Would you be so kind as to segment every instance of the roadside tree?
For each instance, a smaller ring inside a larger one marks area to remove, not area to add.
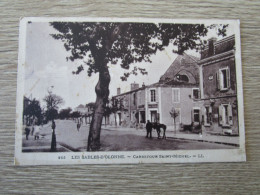
[[[173,53],[182,54],[185,50],[194,49],[200,49],[202,41],[201,37],[206,36],[209,28],[213,27],[202,24],[185,24],[155,23],[124,23],[102,22],[52,22],[51,24],[58,32],[52,35],[53,39],[61,40],[64,44],[65,49],[71,54],[66,59],[72,61],[79,60],[83,63],[72,73],[78,74],[87,67],[88,77],[95,73],[99,73],[99,79],[95,88],[96,96],[95,108],[90,126],[87,151],[97,151],[100,147],[100,137],[102,120],[105,112],[105,107],[108,102],[110,77],[109,68],[109,64],[119,65],[130,72],[125,73],[121,78],[124,82],[131,74],[136,75],[140,72],[142,74],[147,74],[146,70],[137,66],[133,66],[133,64],[144,61],[151,62],[150,57],[170,45],[173,45]],[[219,34],[225,35],[226,29],[226,25],[219,25]],[[130,70],[130,66],[134,67]]]

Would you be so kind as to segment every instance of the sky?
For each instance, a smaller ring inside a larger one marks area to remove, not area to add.
[[[85,69],[78,75],[71,74],[73,70],[74,72],[80,64],[80,61],[67,61],[66,58],[69,54],[65,49],[62,42],[51,37],[50,34],[56,33],[55,29],[46,22],[33,22],[27,25],[25,60],[25,73],[24,77],[25,81],[25,96],[28,97],[35,98],[40,101],[42,106],[44,106],[43,98],[47,95],[47,91],[50,90],[55,94],[60,96],[64,99],[64,103],[60,108],[65,108],[69,107],[74,108],[81,104],[84,105],[91,102],[95,102],[96,96],[94,88],[98,80],[98,74],[94,74],[89,78]],[[172,47],[168,46],[164,51],[157,52],[155,56],[154,54],[151,58],[152,63],[140,63],[132,64],[144,68],[148,71],[148,75],[144,75],[138,74],[138,76],[131,75],[126,82],[121,81],[120,77],[126,71],[118,65],[110,65],[109,68],[111,78],[110,87],[110,97],[116,95],[116,91],[119,86],[121,89],[121,93],[129,91],[131,83],[137,83],[141,86],[143,83],[147,85],[158,82],[160,78],[166,71],[173,62],[177,55],[172,52]],[[186,53],[199,57],[199,54],[194,51],[188,51]],[[215,31],[211,31],[205,39],[216,35]],[[227,34],[228,35],[234,34],[229,27]]]

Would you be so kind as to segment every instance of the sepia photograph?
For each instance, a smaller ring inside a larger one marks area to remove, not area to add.
[[[38,164],[149,163],[194,162],[218,162],[245,161],[245,134],[244,123],[239,20],[194,20],[97,18],[23,18],[20,23],[17,95],[17,107],[15,165]]]

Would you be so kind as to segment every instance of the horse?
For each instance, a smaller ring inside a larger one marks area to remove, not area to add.
[[[166,132],[167,126],[165,124],[161,124],[156,122],[154,123],[153,124],[153,128],[156,129],[158,136],[158,140],[160,137],[161,127],[163,130],[163,135],[162,139],[166,139]]]

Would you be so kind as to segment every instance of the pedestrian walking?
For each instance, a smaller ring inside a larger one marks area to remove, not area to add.
[[[77,128],[78,132],[81,126],[81,123],[77,123]]]
[[[150,135],[150,138],[152,138],[152,130],[153,126],[151,122],[148,120],[147,119],[146,129],[147,133],[146,137],[147,139]]]
[[[40,132],[40,126],[36,125],[35,127],[34,125],[34,138],[35,140],[39,140]]]
[[[30,128],[27,124],[25,128],[26,140],[28,140],[28,137],[30,133]]]

